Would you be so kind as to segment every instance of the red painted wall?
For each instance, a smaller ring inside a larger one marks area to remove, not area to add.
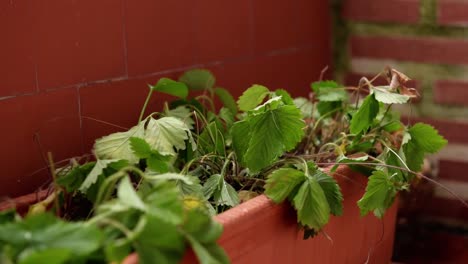
[[[0,2],[0,30],[2,37],[0,44],[0,111],[2,151],[0,155],[1,178],[0,185],[0,196],[14,196],[34,191],[50,177],[44,170],[36,172],[46,166],[43,155],[50,150],[56,161],[89,152],[95,138],[119,129],[84,118],[92,117],[125,127],[135,124],[147,91],[146,83],[153,83],[163,76],[176,77],[187,68],[204,67],[211,69],[218,77],[218,84],[229,89],[236,95],[253,83],[259,83],[275,88],[288,88],[294,95],[307,94],[309,82],[317,79],[321,69],[331,62],[328,1],[293,0],[289,1],[271,0],[193,0],[189,1],[175,0],[6,0]],[[156,111],[160,106],[161,98],[153,100],[152,107]]]

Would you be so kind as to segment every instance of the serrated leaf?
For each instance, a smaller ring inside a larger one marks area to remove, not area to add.
[[[93,168],[82,183],[79,189],[81,192],[86,193],[87,190],[97,181],[99,176],[103,174],[105,168],[106,168],[112,163],[120,161],[116,159],[108,160],[102,160],[98,159],[95,164]]]
[[[371,126],[379,111],[379,104],[375,98],[374,94],[369,94],[365,99],[362,104],[357,111],[353,116],[351,120],[350,127],[350,132],[354,134],[359,134],[361,131],[365,131]]]
[[[70,249],[66,249],[55,248],[51,249],[47,249],[38,251],[31,252],[25,256],[23,254],[18,263],[21,264],[35,264],[39,263],[56,264],[60,264],[65,263],[73,257]]]
[[[144,133],[144,124],[143,122],[138,125],[133,127],[129,130],[125,132],[119,132],[108,135],[96,140],[94,146],[94,152],[98,159],[125,159],[132,163],[138,162],[138,158],[133,152],[130,145],[130,137],[143,137]]]
[[[387,104],[402,104],[407,102],[410,98],[410,96],[404,95],[389,91],[389,87],[374,87],[373,90],[374,90],[375,98],[378,101]]]
[[[225,107],[231,111],[234,115],[237,114],[237,106],[236,102],[233,97],[229,91],[223,88],[219,87],[216,87],[214,91]]]
[[[177,118],[181,120],[186,124],[189,129],[193,129],[195,122],[192,117],[193,114],[189,107],[185,105],[180,105],[182,106],[177,106],[176,108],[168,110],[165,111],[165,116],[169,117],[173,117]]]
[[[344,89],[334,88],[333,89],[327,88],[322,88],[322,87],[318,89],[317,98],[319,100],[322,102],[330,102],[343,101],[347,101],[348,99],[348,94]]]
[[[146,264],[160,263],[164,264],[179,263],[183,256],[183,253],[185,249],[184,240],[182,235],[178,230],[177,226],[164,221],[160,218],[147,215],[145,217],[145,225],[137,237],[134,238],[133,245],[134,245],[139,257],[139,263]]]
[[[225,123],[227,128],[230,128],[233,124],[235,120],[234,114],[228,109],[223,107],[220,110],[218,115],[220,119],[222,119]]]
[[[311,88],[316,94],[319,93],[319,90],[324,88],[327,89],[339,88],[339,84],[334,81],[328,80],[324,81],[320,81],[311,83]]]
[[[343,212],[343,203],[342,205],[343,197],[340,188],[338,184],[334,178],[323,172],[318,169],[313,175],[319,184],[322,189],[324,193],[329,206],[331,214],[337,216],[341,216]]]
[[[216,80],[214,76],[210,71],[203,69],[191,69],[193,70],[186,71],[179,79],[179,81],[185,83],[190,89],[195,90],[199,90],[212,89],[214,85]]]
[[[65,175],[57,178],[57,184],[63,187],[67,190],[67,192],[71,193],[79,189],[83,182],[94,167],[95,166],[95,162],[90,162],[83,165],[77,166],[75,167],[69,172]]]
[[[330,212],[330,208],[327,201],[326,197],[322,189],[316,179],[310,177],[305,181],[303,182],[297,193],[293,198],[292,203],[295,208],[297,212],[298,218],[298,222],[307,227],[312,228],[317,231],[321,230],[324,225],[329,222]]]
[[[313,104],[307,99],[303,97],[298,97],[294,99],[294,105],[298,108],[299,108],[303,117],[304,118],[308,118],[312,117],[313,113]]]
[[[153,149],[157,150],[160,154],[165,155],[175,155],[176,153],[174,149],[181,150],[186,149],[185,140],[189,140],[192,144],[192,148],[196,150],[196,146],[191,134],[190,129],[186,126],[184,122],[177,118],[171,117],[164,117],[156,120],[150,117],[144,136],[144,138]]]
[[[183,201],[179,190],[175,182],[161,181],[155,183],[153,188],[153,192],[145,198],[145,200],[147,207],[147,213],[151,215],[159,218],[172,224],[180,224],[183,220]]]
[[[35,254],[41,254],[39,251],[60,249],[68,251],[74,260],[82,260],[100,247],[103,241],[103,235],[97,227],[79,222],[66,222],[56,218],[50,214],[45,214],[29,215],[22,221],[0,225],[0,243],[3,245],[9,245],[17,249],[16,254],[26,256],[27,253],[31,258],[39,257]],[[26,257],[24,261],[28,264],[28,258]]]
[[[291,96],[286,90],[282,89],[278,89],[274,91],[277,96],[281,96],[281,98],[284,104],[287,105],[294,105],[294,101]]]
[[[428,153],[436,153],[446,145],[448,141],[438,134],[438,131],[431,126],[426,124],[421,123],[417,123],[410,128],[404,138],[404,142],[408,142],[403,145],[403,150],[406,160],[407,165],[411,170],[416,172],[420,171],[423,163],[425,154]]]
[[[276,109],[271,110],[249,117],[246,121],[249,125],[250,134],[238,134],[239,131],[233,130],[233,141],[245,141],[242,143],[234,143],[241,146],[240,148],[235,146],[237,156],[243,156],[241,159],[252,172],[257,172],[274,162],[283,153],[292,149],[301,141],[304,134],[303,128],[304,124],[300,111],[294,106],[281,106]],[[237,152],[248,146],[246,154]]]
[[[141,199],[137,194],[129,178],[130,177],[124,177],[120,182],[117,191],[117,196],[121,203],[130,207],[138,209],[142,211],[146,211],[146,207],[144,203]]]
[[[230,263],[228,258],[225,252],[220,246],[215,243],[210,243],[204,244],[200,243],[195,239],[190,236],[186,236],[191,245],[193,250],[195,253],[200,264],[226,264]]]
[[[144,159],[150,157],[152,153],[151,146],[142,138],[136,137],[132,137],[128,140],[130,141],[130,146],[135,155],[139,158],[140,158]]]
[[[156,91],[157,91],[185,99],[188,95],[188,88],[183,82],[179,82],[172,80],[168,78],[161,78],[157,83],[157,84],[153,86],[149,85],[150,89]]]
[[[411,141],[412,141],[426,152],[431,153],[436,153],[441,149],[447,144],[447,140],[442,137],[435,128],[429,125],[421,123],[417,123],[411,127],[408,131],[411,136]]]
[[[191,185],[194,184],[194,179],[198,179],[197,178],[186,175],[175,173],[165,173],[161,174],[157,173],[147,173],[145,177],[146,180],[151,181],[157,182],[158,181],[166,181],[171,180],[180,181],[187,185]]]
[[[241,121],[235,122],[230,131],[232,138],[232,144],[238,161],[242,164],[244,163],[244,156],[247,151],[249,146],[249,142],[251,137],[250,133],[251,133],[249,122],[247,120],[243,120]]]
[[[233,207],[239,204],[239,198],[237,193],[233,187],[228,183],[224,179],[221,174],[214,174],[206,181],[202,189],[204,195],[206,199],[208,199],[213,196],[214,200],[217,204],[223,205],[227,205]]]
[[[285,200],[297,186],[303,182],[306,178],[305,174],[301,171],[295,169],[289,168],[281,168],[271,173],[266,181],[265,190],[265,194],[276,203],[279,203]]]
[[[269,89],[264,86],[256,84],[244,91],[244,92],[239,98],[237,102],[239,109],[243,111],[248,111],[253,109],[259,105],[265,98],[269,93]]]
[[[390,207],[397,192],[397,190],[393,183],[390,179],[385,173],[386,172],[375,170],[369,178],[365,193],[362,198],[358,201],[358,205],[360,209],[360,214],[363,216],[367,214],[368,212],[373,211],[375,212],[376,216],[382,216],[382,214],[386,209]]]

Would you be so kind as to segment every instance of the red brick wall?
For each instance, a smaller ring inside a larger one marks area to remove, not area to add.
[[[236,95],[253,83],[262,83],[273,88],[288,88],[295,95],[307,93],[309,82],[317,78],[322,68],[330,63],[331,57],[330,45],[328,1],[294,0],[290,1],[268,0],[239,0],[235,1],[193,0],[189,1],[173,0],[6,0],[0,2],[0,30],[2,37],[0,44],[0,117],[1,123],[0,138],[2,142],[0,196],[13,196],[35,191],[49,176],[43,171],[34,173],[45,166],[43,154],[52,150],[56,161],[89,152],[95,138],[119,129],[81,117],[92,117],[128,128],[136,123],[140,109],[147,92],[147,83],[155,83],[161,76],[177,77],[185,68],[206,67],[212,69],[218,77],[218,84],[229,89]],[[158,110],[162,98],[154,99],[152,110]],[[37,132],[39,145],[33,139]]]
[[[397,0],[393,1],[379,0],[368,1],[362,0],[343,0],[342,17],[346,20],[348,41],[342,45],[349,60],[347,65],[341,65],[341,72],[349,84],[356,84],[357,75],[374,76],[387,65],[393,66],[415,79],[415,83],[423,98],[409,108],[404,109],[404,112],[409,113],[414,121],[419,120],[433,124],[449,141],[449,146],[436,157],[439,167],[439,181],[459,194],[463,199],[468,200],[468,32],[468,2],[464,0]],[[436,188],[434,201],[419,201],[427,214],[445,217],[453,217],[466,220],[466,209],[448,193],[439,188]]]

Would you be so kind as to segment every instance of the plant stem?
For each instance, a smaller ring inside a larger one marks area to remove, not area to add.
[[[462,198],[457,194],[448,188],[434,180],[428,177],[421,173],[415,172],[411,170],[404,168],[392,165],[384,164],[377,164],[369,162],[353,162],[353,165],[374,166],[376,166],[376,165],[395,169],[402,170],[422,178],[440,187],[448,192],[458,200],[467,208],[468,208],[468,203]],[[318,165],[324,166],[333,165],[337,165],[341,163],[333,162],[322,162],[320,163],[315,163]]]
[[[142,121],[144,114],[146,110],[148,104],[152,95],[153,91],[154,90],[150,88],[150,90],[148,94],[142,109],[139,117],[138,124]]]
[[[50,171],[53,179],[54,187],[54,191],[55,195],[54,199],[54,203],[56,211],[56,215],[59,216],[60,216],[60,212],[59,203],[57,198],[58,198],[56,194],[57,194],[57,186],[58,188],[56,176],[55,165],[53,161],[52,153],[51,152],[47,152],[50,169]]]

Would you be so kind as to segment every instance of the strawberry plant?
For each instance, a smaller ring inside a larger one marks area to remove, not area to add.
[[[446,143],[433,127],[420,123],[407,127],[401,122],[398,114],[391,109],[392,105],[408,103],[417,94],[414,89],[406,87],[407,77],[394,69],[386,69],[380,75],[388,80],[388,86],[373,86],[373,80],[363,78],[357,87],[343,87],[332,81],[312,82],[309,98],[292,98],[284,89],[273,90],[258,84],[249,87],[236,102],[228,91],[216,85],[216,78],[207,70],[196,69],[184,73],[178,81],[163,78],[151,86],[137,123],[130,129],[105,136],[95,141],[92,160],[73,158],[68,166],[55,169],[50,155],[51,173],[54,180],[49,197],[31,206],[24,219],[11,210],[0,214],[0,258],[3,263],[73,263],[122,261],[130,252],[137,251],[141,263],[178,263],[183,256],[187,246],[191,246],[201,263],[229,263],[226,253],[215,243],[222,233],[222,226],[211,219],[213,215],[224,211],[263,192],[276,203],[288,200],[296,210],[298,222],[304,230],[304,239],[313,236],[327,224],[331,215],[342,215],[342,196],[338,182],[322,168],[331,166],[332,173],[341,163],[370,176],[365,194],[358,203],[362,216],[371,212],[381,218],[399,191],[406,190],[421,168],[425,154],[438,152]],[[147,106],[154,93],[165,93],[176,97],[174,101],[166,103],[162,112],[145,115]],[[214,107],[219,100],[222,108]]]

